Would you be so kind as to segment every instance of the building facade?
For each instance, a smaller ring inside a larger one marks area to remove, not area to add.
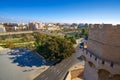
[[[0,26],[0,32],[6,32],[5,28],[1,23]]]
[[[95,25],[90,24],[89,27],[89,35],[88,46],[86,50],[83,50],[83,55],[85,62],[84,79],[87,80],[120,80],[120,25],[113,26],[112,24],[93,24]]]
[[[45,29],[44,26],[44,24],[36,22],[31,22],[27,25],[29,25],[29,29],[31,30],[44,29]]]
[[[60,27],[55,24],[48,24],[46,29],[49,30],[60,30]]]

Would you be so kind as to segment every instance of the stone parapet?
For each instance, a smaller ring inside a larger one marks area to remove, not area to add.
[[[93,63],[94,64],[94,68],[97,70],[100,69],[104,69],[108,71],[112,74],[120,74],[120,63],[108,60],[101,57],[100,57],[94,53],[89,50],[83,50],[83,54],[82,55],[86,58],[86,62],[90,62],[89,61]]]
[[[93,24],[95,25],[90,24],[89,27],[89,36],[88,45],[88,49],[95,53],[99,56],[105,58],[109,60],[111,60],[115,62],[120,62],[120,25],[104,24]]]
[[[87,42],[88,46],[87,49],[83,49],[83,58],[85,61],[85,67],[84,76],[85,80],[120,80],[120,25],[104,24],[90,24],[89,27],[89,35],[88,44]]]

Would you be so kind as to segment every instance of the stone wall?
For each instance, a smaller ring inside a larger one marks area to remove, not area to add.
[[[92,53],[86,50],[84,50],[82,55],[86,58],[86,62],[90,62],[95,66],[91,66],[93,67],[97,70],[102,69],[104,69],[110,72],[110,73],[115,75],[116,74],[120,74],[120,64],[113,63],[113,64],[112,66],[110,61],[108,61],[104,60],[96,55],[93,54],[95,53]],[[85,63],[85,69],[88,68],[88,67],[87,68]],[[89,70],[90,69],[88,69],[88,70]],[[87,72],[87,71],[86,70],[86,72]],[[96,74],[96,73],[95,72],[95,74]]]
[[[84,80],[120,80],[120,65],[116,64],[115,63],[112,67],[111,64],[109,61],[104,61],[103,63],[103,60],[92,53],[86,50],[84,50],[82,55],[86,58],[85,66],[84,73]],[[108,74],[105,73],[109,73],[110,74]],[[107,74],[106,75],[105,75],[103,74]],[[102,69],[102,73],[101,71]]]
[[[112,24],[93,24],[95,25],[90,24],[89,27],[89,35],[88,46],[87,50],[84,50],[83,48],[83,54],[82,54],[85,59],[86,63],[85,62],[84,79],[87,80],[120,80],[120,25],[113,26]]]
[[[120,62],[120,25],[113,26],[112,24],[93,24],[95,25],[90,24],[89,27],[89,34],[88,49],[90,50],[99,56],[105,59],[110,60],[114,62]]]
[[[67,76],[65,80],[71,80],[71,72],[68,72]]]
[[[86,60],[85,66],[84,73],[83,77],[84,75],[83,79],[84,77],[84,80],[98,80],[98,76],[95,68],[89,65],[87,61]]]

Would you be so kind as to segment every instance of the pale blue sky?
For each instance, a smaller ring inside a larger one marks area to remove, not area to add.
[[[4,21],[11,22],[26,22],[33,21],[50,22],[59,22],[72,23],[76,22],[77,23],[111,23],[115,24],[120,22],[120,0],[1,0],[0,3],[0,22],[6,22]]]

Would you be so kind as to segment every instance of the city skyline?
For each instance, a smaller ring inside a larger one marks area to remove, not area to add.
[[[120,4],[119,6],[120,1],[118,0],[29,0],[31,1],[25,0],[26,1],[22,0],[4,0],[6,1],[1,1],[0,6],[0,22],[26,22],[33,21],[48,22],[52,22],[69,23],[106,23],[119,24],[120,18],[119,14],[120,14],[119,8],[120,10]]]

